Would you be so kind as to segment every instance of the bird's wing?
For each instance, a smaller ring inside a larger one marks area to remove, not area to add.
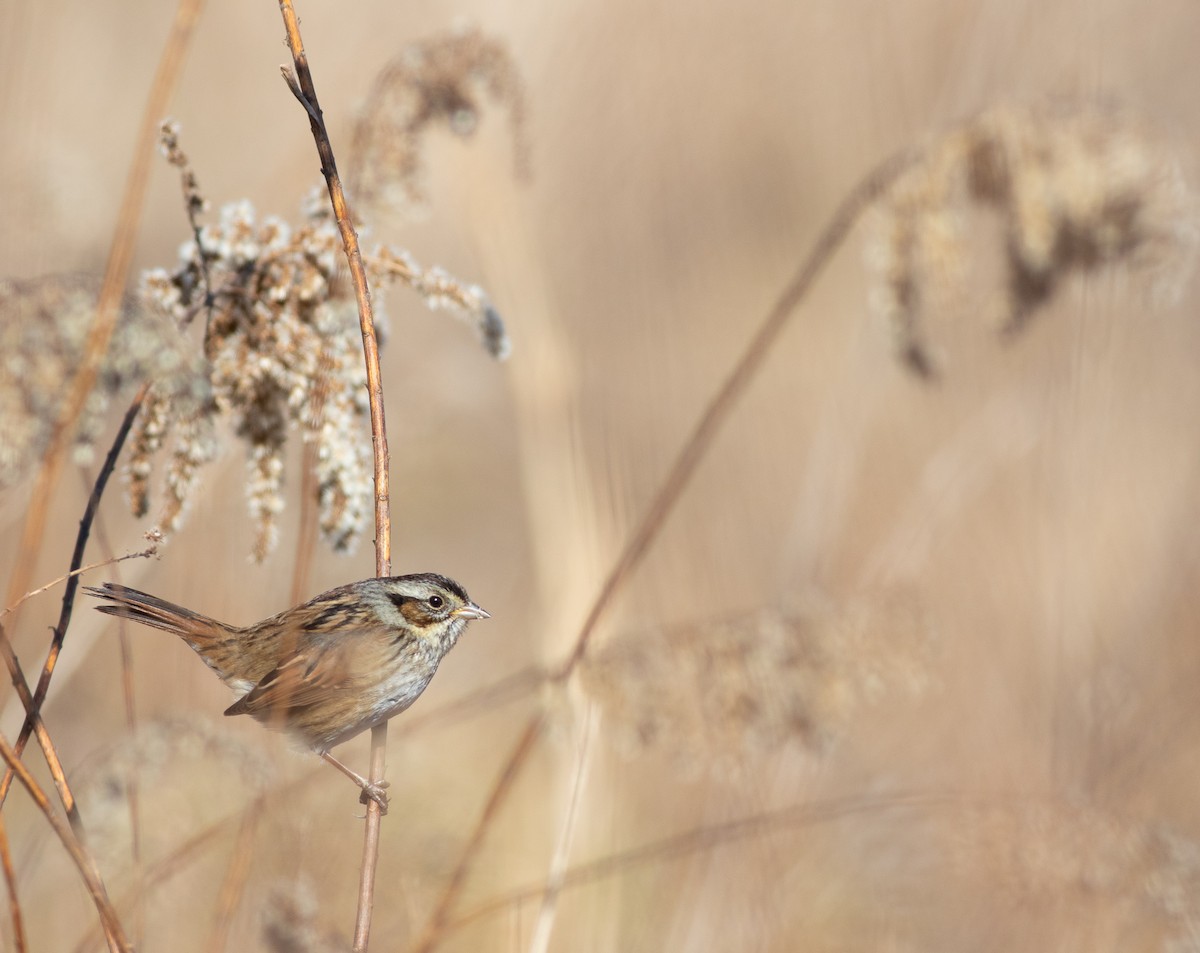
[[[307,707],[328,699],[331,695],[358,690],[361,684],[351,658],[355,640],[343,638],[318,642],[310,641],[288,654],[247,693],[225,711],[226,715],[248,714],[258,717]]]

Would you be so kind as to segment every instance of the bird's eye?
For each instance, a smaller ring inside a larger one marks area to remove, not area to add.
[[[428,598],[428,603],[432,608],[437,609],[442,607],[444,603],[443,597],[437,595],[433,595]]]

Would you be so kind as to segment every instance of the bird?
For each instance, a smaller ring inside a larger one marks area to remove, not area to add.
[[[247,714],[267,726],[288,732],[361,787],[363,803],[373,799],[387,812],[386,782],[370,782],[329,753],[330,749],[407,709],[426,689],[443,657],[456,643],[470,621],[491,616],[471,600],[462,585],[436,572],[367,579],[337,587],[246,628],[229,625],[144,592],[111,582],[84,591],[105,601],[96,610],[179,635],[239,698],[223,712],[228,716]]]

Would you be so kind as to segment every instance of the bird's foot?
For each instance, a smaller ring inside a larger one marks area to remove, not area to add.
[[[379,805],[381,814],[386,815],[388,811],[389,798],[385,791],[389,784],[386,780],[374,783],[368,782],[362,785],[360,797],[360,803],[367,805],[370,800]]]

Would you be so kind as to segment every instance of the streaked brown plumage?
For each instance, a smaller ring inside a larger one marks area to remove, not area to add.
[[[408,708],[426,688],[444,655],[452,648],[470,620],[489,617],[456,582],[434,573],[363,580],[339,587],[258,623],[244,628],[231,626],[137,590],[111,583],[84,591],[110,601],[97,610],[171,632],[181,637],[239,697],[225,715],[248,714],[266,725],[289,731],[361,786],[365,794],[387,807],[382,791],[329,754],[329,749]]]

